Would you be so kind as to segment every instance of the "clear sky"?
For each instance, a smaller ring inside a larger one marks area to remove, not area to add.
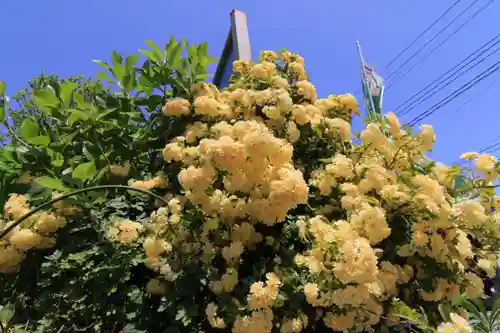
[[[390,69],[384,66],[456,0],[421,0],[417,1],[385,0],[376,1],[362,0],[337,1],[331,0],[289,1],[267,0],[177,1],[87,0],[83,1],[55,0],[4,0],[0,12],[0,30],[2,34],[2,44],[0,48],[0,79],[7,83],[9,94],[24,87],[28,79],[42,71],[66,76],[79,74],[92,75],[99,70],[91,59],[108,60],[113,49],[126,54],[146,47],[144,40],[150,39],[161,45],[173,35],[193,43],[208,41],[210,54],[219,57],[229,28],[229,13],[234,7],[247,13],[253,57],[257,58],[259,50],[275,49],[285,47],[304,56],[307,70],[321,97],[325,97],[329,94],[351,92],[360,97],[360,73],[355,41],[360,40],[366,60],[375,66],[382,76],[386,76],[471,3],[478,1],[469,11],[419,55],[424,55],[478,9],[491,0],[463,0],[432,30]],[[455,100],[424,121],[435,126],[438,138],[432,157],[447,163],[455,161],[461,152],[483,148],[500,135],[499,117],[500,70],[466,94]],[[386,92],[383,110],[390,111],[500,32],[500,0],[493,3],[418,67]],[[402,121],[409,121],[498,60],[500,56],[500,51],[483,64],[405,116]],[[468,104],[463,104],[481,90],[487,90]],[[498,85],[489,84],[498,77]]]

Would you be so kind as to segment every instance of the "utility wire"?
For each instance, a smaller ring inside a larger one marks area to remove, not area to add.
[[[486,147],[485,147],[478,151],[479,154],[486,153],[488,153],[488,150],[495,149],[492,151],[496,151],[495,147],[496,148],[500,147],[500,141],[499,143],[500,137],[500,135],[493,140],[492,139],[492,144],[491,144]],[[452,163],[453,164],[463,164],[468,161],[466,160],[457,159],[457,160]]]
[[[387,87],[386,92],[397,83],[401,81],[405,77],[414,69],[419,65],[431,55],[464,27],[491,4],[496,0],[488,0],[490,1],[478,10],[470,17],[442,41],[434,48],[426,54],[411,67],[394,81]],[[465,11],[460,14],[457,18],[463,13],[468,10],[468,8],[474,4],[479,0],[475,0],[469,7],[467,7]]]
[[[463,0],[457,0],[456,2],[452,4],[449,8],[448,7],[444,13],[443,13],[429,26],[416,38],[407,46],[394,57],[385,67],[386,68],[387,68],[393,64],[400,56],[410,48],[422,37],[432,28],[449,12],[460,2]]]
[[[447,75],[451,73],[456,72],[455,69],[475,55],[488,45],[498,39],[497,43],[488,47],[487,51],[493,46],[500,42],[500,33],[493,38],[478,49],[472,53],[464,59],[451,68],[445,73],[441,75],[435,79],[430,83],[419,91],[410,97],[394,109],[396,113],[400,110],[405,108],[412,104],[412,100],[418,96],[425,92],[435,83]],[[484,53],[484,51],[475,57],[480,55]]]
[[[479,0],[475,0],[459,14],[450,22],[442,29],[436,34],[428,41],[414,53],[402,64],[395,70],[393,71],[387,76],[387,80],[388,80],[395,74],[410,61],[414,58],[428,45],[438,37],[443,32],[451,25],[470,9],[473,5],[477,3]]]
[[[432,28],[447,14],[458,4],[463,0],[457,0],[449,7],[429,26],[414,40],[407,46],[395,56],[392,60],[388,62],[385,66],[386,69],[396,61],[405,52],[410,48],[422,37]],[[363,89],[358,89],[355,94],[355,95],[359,94],[362,90]]]
[[[456,72],[446,78],[439,83],[433,90],[429,91],[423,96],[419,99],[415,100],[411,105],[401,111],[398,115],[401,116],[406,114],[433,96],[447,87],[461,77],[482,63],[491,56],[497,52],[500,48],[500,47],[495,49],[487,55],[471,66],[469,67],[463,72],[456,76],[455,76],[459,71]],[[476,57],[466,64],[462,66],[459,70],[464,68],[473,61],[478,57]],[[447,82],[444,82],[449,79],[452,79]],[[496,42],[500,44],[500,41]],[[487,51],[486,49],[483,53]]]
[[[463,107],[471,102],[476,99],[484,93],[490,90],[495,84],[498,80],[499,79],[494,79],[486,89],[480,91],[465,102],[458,108],[453,112],[459,112]]]
[[[483,80],[500,69],[500,60],[496,63],[470,81],[459,88],[439,102],[427,110],[423,112],[406,125],[404,126],[413,126],[420,121],[431,115],[441,108],[448,104],[454,99],[458,97]]]
[[[411,121],[404,126],[413,126],[422,120],[436,112],[436,111],[450,103],[450,102],[464,93],[474,86],[500,69],[500,60],[493,65],[459,88],[450,94],[442,100],[431,107],[416,117]]]

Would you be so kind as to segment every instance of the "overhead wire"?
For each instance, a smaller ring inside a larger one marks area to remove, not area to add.
[[[464,14],[475,4],[480,0],[475,0],[461,12],[450,22],[421,47],[415,52],[402,64],[396,69],[390,73],[387,77],[387,81],[410,61],[414,58],[428,45],[436,39],[440,35],[450,26]]]
[[[475,77],[459,88],[434,105],[423,112],[405,125],[406,126],[413,126],[422,120],[426,118],[434,113],[438,110],[447,105],[453,100],[469,90],[471,88],[500,69],[500,60],[487,69],[479,74]]]
[[[435,79],[430,83],[419,91],[411,96],[393,110],[397,113],[400,110],[412,105],[412,101],[418,96],[425,92],[435,83],[447,75],[455,71],[455,69],[468,60],[473,57],[484,48],[488,46],[491,43],[498,39],[498,41],[493,45],[491,45],[485,50],[478,55],[477,56],[481,55],[488,50],[493,46],[497,45],[500,41],[500,33],[494,37],[475,51],[469,55],[447,71]]]
[[[407,46],[401,51],[390,61],[385,66],[385,68],[387,68],[393,64],[400,56],[410,48],[422,37],[431,29],[449,12],[459,3],[463,0],[457,0],[440,15],[434,22],[430,25],[417,37]]]
[[[386,90],[387,91],[397,83],[401,81],[405,77],[414,69],[419,65],[443,45],[452,37],[457,33],[469,23],[478,15],[496,0],[489,0],[484,6],[479,9],[471,16],[449,35],[434,48],[420,59],[412,66],[405,72],[389,85]],[[475,4],[478,0],[476,0],[463,11],[457,18],[467,11],[471,6]],[[405,62],[406,64],[410,59]],[[403,64],[400,68],[405,65]],[[428,45],[427,43],[424,47]],[[422,47],[420,50],[424,49]]]
[[[459,107],[453,112],[459,112],[463,107],[479,97],[479,96],[488,91],[494,86],[497,81],[498,83],[498,79],[494,79],[487,88],[478,92],[478,93],[474,95],[466,101]]]
[[[449,7],[435,20],[416,38],[408,45],[402,50],[390,61],[385,65],[385,68],[387,68],[391,65],[398,59],[400,58],[402,54],[403,54],[410,48],[442,19],[447,14],[457,5],[463,0],[457,0]],[[355,94],[356,95],[363,91],[361,90],[363,89],[358,89]]]
[[[407,107],[402,110],[398,113],[397,112],[398,116],[402,116],[408,113],[427,100],[447,87],[458,79],[478,66],[498,51],[500,50],[500,46],[491,52],[487,55],[461,73],[456,76],[455,75],[460,72],[457,71],[440,82],[434,89],[429,91],[419,99],[416,100]],[[479,55],[475,58],[474,58],[466,64],[459,68],[460,71],[479,57]],[[485,50],[482,54],[488,50]],[[500,43],[498,40],[497,44]]]

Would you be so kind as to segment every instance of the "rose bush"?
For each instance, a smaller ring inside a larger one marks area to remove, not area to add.
[[[142,123],[126,122],[115,131],[92,140],[96,153],[71,152],[80,161],[51,174],[39,165],[32,167],[17,163],[24,172],[17,180],[40,197],[28,192],[11,193],[4,207],[5,226],[12,224],[41,200],[78,187],[107,184],[125,184],[161,195],[168,204],[149,196],[102,189],[92,201],[58,201],[50,211],[41,210],[8,232],[0,249],[0,270],[16,278],[30,273],[22,269],[28,259],[40,265],[68,263],[53,272],[59,281],[79,284],[80,276],[60,273],[73,261],[84,263],[84,281],[92,281],[88,287],[100,289],[96,259],[88,260],[89,255],[116,262],[118,281],[107,294],[90,292],[95,298],[83,301],[81,311],[91,324],[82,330],[114,331],[124,327],[129,330],[196,332],[274,332],[385,331],[404,321],[425,332],[470,332],[463,300],[483,298],[483,276],[494,276],[500,241],[500,200],[494,193],[500,167],[493,155],[467,153],[461,157],[471,163],[472,169],[441,165],[424,157],[432,148],[436,137],[431,126],[423,124],[418,132],[402,127],[392,112],[377,121],[368,123],[361,133],[351,133],[351,119],[358,114],[358,103],[350,93],[319,98],[304,69],[304,59],[295,53],[263,51],[257,64],[235,61],[233,83],[221,92],[210,83],[199,82],[206,65],[193,74],[195,61],[204,52],[188,47],[189,54],[183,66],[164,74],[168,89],[150,79],[136,80],[145,72],[129,66],[131,86],[117,79],[127,106],[136,112],[142,108],[131,94],[134,89],[145,96],[159,96],[149,113],[155,117]],[[46,250],[72,237],[63,232],[92,223],[93,253],[61,259],[60,251]],[[84,114],[75,116],[85,145],[87,132],[99,130],[95,122],[85,123],[94,108],[98,114],[111,114],[113,109],[90,100]],[[146,53],[151,64],[170,64],[168,46],[164,52],[155,47]],[[110,142],[124,131],[133,145],[116,148]],[[106,315],[99,314],[112,294],[123,296]],[[61,316],[43,316],[45,326],[55,330]],[[38,101],[39,105],[54,112],[65,107]],[[85,325],[73,312],[64,312],[65,317]],[[173,84],[184,70],[189,69],[186,80]],[[141,276],[131,284],[121,276]],[[115,77],[120,71],[103,64]],[[135,126],[148,128],[138,136]],[[22,314],[29,305],[17,304]],[[53,141],[49,138],[46,151],[52,149]],[[95,246],[102,242],[109,253]]]

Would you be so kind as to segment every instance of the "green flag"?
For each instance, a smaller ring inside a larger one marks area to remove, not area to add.
[[[382,77],[376,73],[373,67],[366,65],[362,54],[361,49],[359,42],[357,42],[358,52],[360,59],[361,65],[362,81],[362,85],[364,94],[365,104],[365,108],[367,115],[370,119],[381,117],[382,113],[382,105],[384,89],[384,81]]]
[[[365,98],[369,98],[373,101],[373,105],[374,111],[378,114],[382,114],[382,104],[384,88],[384,81],[382,77],[376,73],[374,69],[367,65],[363,65],[362,69],[364,73],[364,82],[363,87]]]

